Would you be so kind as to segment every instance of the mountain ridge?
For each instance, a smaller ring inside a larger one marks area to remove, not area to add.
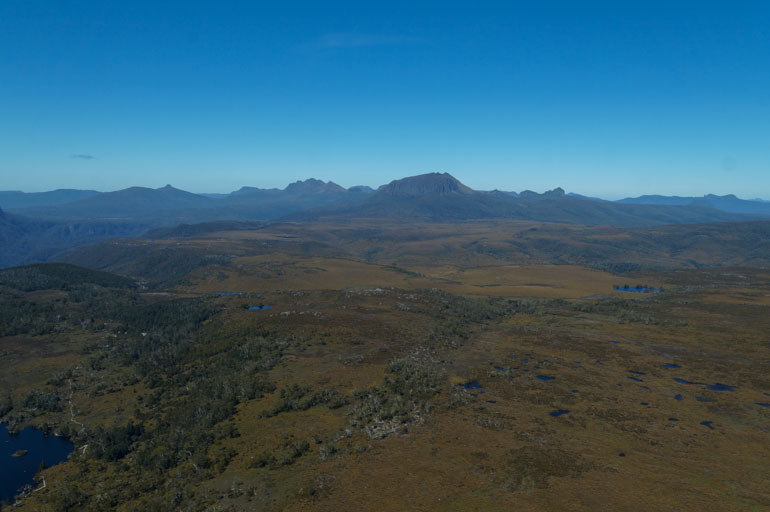
[[[693,205],[711,207],[723,211],[734,213],[748,213],[770,215],[770,203],[760,199],[741,199],[733,194],[720,195],[712,194],[707,194],[701,197],[688,196],[641,195],[643,196],[625,198],[617,201],[618,203],[629,204],[668,205],[689,206]]]
[[[366,186],[345,188],[333,182],[312,178],[291,183],[281,190],[244,187],[223,197],[208,197],[178,189],[170,185],[158,188],[134,187],[112,192],[98,193],[67,203],[18,209],[0,209],[0,265],[11,265],[45,260],[62,251],[115,236],[136,236],[148,230],[161,229],[161,233],[194,233],[203,228],[198,224],[207,223],[211,226],[242,226],[282,219],[288,221],[349,221],[361,218],[435,222],[459,222],[484,219],[512,219],[593,226],[601,225],[631,227],[718,222],[738,222],[770,219],[770,203],[750,202],[753,209],[746,210],[744,201],[732,195],[722,196],[709,195],[691,200],[678,198],[688,204],[640,204],[597,200],[566,193],[561,187],[542,193],[525,190],[519,193],[498,191],[475,191],[450,174],[434,172],[394,180],[376,190]],[[659,195],[657,201],[676,201]]]
[[[752,220],[764,220],[765,216],[755,216],[720,211],[707,205],[670,206],[666,205],[639,205],[600,201],[567,195],[561,187],[540,194],[527,190],[515,195],[499,191],[485,192],[474,191],[448,173],[430,173],[395,180],[382,187],[374,194],[358,202],[306,210],[288,215],[284,219],[294,221],[341,220],[357,218],[408,218],[429,221],[458,221],[499,218],[592,225],[611,225],[631,227],[710,222],[734,222]]]

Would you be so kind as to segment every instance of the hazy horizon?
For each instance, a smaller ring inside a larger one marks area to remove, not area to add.
[[[9,189],[0,190],[1,192],[41,193],[64,189],[75,190],[94,190],[100,193],[116,192],[134,187],[156,189],[168,186],[188,192],[201,195],[210,194],[227,194],[237,191],[243,187],[264,189],[277,189],[282,190],[294,183],[313,179],[317,179],[324,182],[332,182],[347,189],[357,186],[367,186],[375,190],[393,181],[410,177],[406,176],[398,177],[383,183],[373,185],[364,183],[357,183],[349,185],[345,185],[333,179],[324,179],[309,175],[309,177],[270,187],[257,184],[245,184],[231,190],[188,190],[169,182],[159,186],[149,186],[141,184],[135,184],[128,187],[106,190],[101,190],[73,187],[64,187],[56,189],[27,190]],[[631,193],[615,197],[601,197],[590,192],[571,190],[556,185],[549,188],[533,191],[539,193],[544,193],[561,187],[568,194],[572,193],[591,198],[614,201],[646,195],[690,197],[702,197],[708,194],[697,195],[693,194],[662,194],[658,193],[644,194],[637,194]],[[729,192],[722,194],[712,194],[720,196],[729,195],[734,195],[740,199],[747,200],[768,201],[761,197],[745,197]],[[473,190],[484,192],[496,190],[520,193],[528,189],[511,190],[498,188],[494,189],[480,189],[470,186]],[[469,185],[466,181],[452,175],[464,184]],[[0,208],[4,207],[0,203]]]
[[[114,5],[89,0],[76,4],[7,2],[0,6],[0,113],[0,152],[1,188],[31,191],[62,188],[114,190],[140,184],[156,188],[168,183],[185,190],[224,193],[252,183],[269,189],[312,176],[347,186],[386,184],[396,172],[401,177],[437,170],[449,172],[472,188],[545,191],[557,187],[607,199],[646,194],[702,196],[707,193],[770,197],[770,40],[765,29],[770,7],[764,4],[694,5],[551,2],[535,6],[372,5],[296,3],[288,6],[196,5],[181,3]]]

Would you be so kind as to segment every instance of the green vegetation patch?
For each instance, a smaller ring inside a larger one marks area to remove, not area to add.
[[[31,291],[55,289],[62,290],[70,290],[87,285],[94,285],[113,288],[136,288],[137,284],[134,280],[121,276],[102,271],[89,269],[66,263],[40,263],[24,266],[4,269],[0,269],[0,285],[24,291]]]

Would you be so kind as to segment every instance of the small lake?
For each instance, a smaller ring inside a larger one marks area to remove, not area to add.
[[[663,291],[662,289],[642,286],[631,287],[627,286],[614,286],[614,290],[618,291],[636,293],[659,293]]]
[[[674,378],[673,380],[678,383],[682,384],[691,385],[702,385],[700,386],[706,385],[704,384],[706,383],[689,381],[684,379],[678,378]]]
[[[728,385],[719,383],[716,383],[711,385],[707,386],[707,389],[714,391],[731,391],[729,392],[735,391],[736,387]]]
[[[73,451],[74,445],[66,439],[54,436],[45,436],[41,430],[33,427],[28,427],[17,434],[8,434],[8,423],[1,423],[0,428],[0,501],[13,501],[14,497],[23,486],[29,484],[35,486],[34,477],[42,460],[48,466],[52,466],[67,460],[68,455]],[[13,454],[20,450],[27,450],[26,454],[20,457],[13,457]]]
[[[270,305],[263,305],[259,306],[256,306],[248,307],[248,310],[252,311],[261,310],[265,310],[270,309],[273,307]]]

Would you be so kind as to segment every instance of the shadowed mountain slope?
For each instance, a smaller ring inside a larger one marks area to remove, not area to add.
[[[60,222],[32,219],[7,213],[0,210],[0,267],[43,261],[61,252],[82,245],[95,243],[106,238],[138,236],[149,228],[148,224],[125,222],[80,221]]]

